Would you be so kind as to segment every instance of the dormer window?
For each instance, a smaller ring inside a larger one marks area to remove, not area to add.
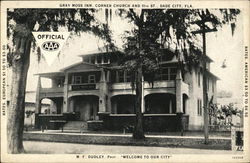
[[[104,55],[103,58],[103,63],[105,64],[109,64],[110,63],[110,59],[108,55]]]
[[[97,57],[97,64],[101,64],[102,62],[102,57],[103,56],[99,55],[95,57]]]
[[[90,63],[95,64],[95,56],[90,56]]]
[[[210,68],[210,63],[208,61],[206,64],[206,68],[209,72]]]
[[[91,57],[87,56],[85,57],[84,58],[84,62],[89,63],[90,63],[90,58]]]
[[[102,55],[101,54],[97,55],[85,56],[83,58],[83,62],[87,63],[96,64],[110,64],[110,56],[106,54]]]

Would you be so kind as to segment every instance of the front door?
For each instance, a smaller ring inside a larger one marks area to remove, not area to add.
[[[77,98],[75,105],[75,111],[78,115],[79,113],[79,120],[84,121],[95,120],[97,118],[98,106],[98,97],[94,96],[79,96],[81,97]]]

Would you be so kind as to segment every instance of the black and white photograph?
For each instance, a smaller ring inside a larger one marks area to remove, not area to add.
[[[125,162],[249,162],[249,100],[248,92],[249,58],[249,1],[203,1],[170,1],[74,1],[2,1],[1,6],[1,132],[1,162]]]

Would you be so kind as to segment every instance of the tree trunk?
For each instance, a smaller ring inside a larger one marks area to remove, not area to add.
[[[142,69],[141,67],[137,69],[136,76],[136,99],[135,103],[136,119],[135,126],[133,134],[133,138],[137,139],[141,139],[145,138],[143,128],[143,116],[141,108],[142,98]]]
[[[136,90],[136,100],[135,104],[136,118],[135,126],[133,134],[133,138],[137,139],[141,139],[145,138],[144,134],[143,125],[143,116],[141,107],[142,105],[142,98],[145,98],[143,97],[142,96],[142,60],[141,56],[142,42],[142,31],[144,14],[144,10],[141,10],[141,12],[140,17],[138,21],[140,22],[138,26],[138,35],[139,53],[140,57],[139,62],[140,65],[137,70],[135,78]]]
[[[29,66],[30,56],[31,40],[31,36],[29,35],[25,37],[19,37],[17,36],[14,41],[15,43],[16,49],[13,56],[12,63],[12,73],[11,92],[10,103],[8,113],[7,131],[7,135],[8,153],[19,153],[24,152],[23,144],[22,140],[23,136],[24,123],[25,111],[25,98],[26,84],[27,74]]]

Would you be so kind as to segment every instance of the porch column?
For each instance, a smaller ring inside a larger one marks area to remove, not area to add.
[[[110,110],[106,107],[108,107],[109,99],[108,92],[108,88],[105,72],[103,68],[101,71],[101,76],[99,88],[100,93],[98,94],[100,94],[99,97],[99,112],[97,113],[101,114],[105,114],[109,112],[108,110]]]
[[[68,73],[65,74],[64,90],[63,105],[63,112],[61,113],[65,113],[69,112],[69,106],[68,91]]]
[[[177,70],[176,81],[176,111],[177,117],[176,130],[181,132],[181,136],[183,136],[184,128],[185,124],[183,124],[183,103],[182,88],[181,89],[182,81],[181,70],[179,69]]]
[[[41,78],[39,75],[38,80],[36,92],[36,102],[35,113],[37,114],[41,113],[41,101],[40,97],[41,83]]]
[[[116,76],[116,82],[119,82],[119,71],[117,70],[115,71],[116,75],[115,78]]]
[[[109,82],[110,82],[110,70],[108,70],[107,73],[107,77],[106,81]]]
[[[183,113],[183,102],[182,91],[181,84],[182,86],[182,81],[181,70],[177,70],[176,81],[176,113]]]
[[[108,92],[109,92],[108,88],[108,84],[110,81],[110,72],[108,69],[107,74],[106,82],[107,86],[107,107],[106,111],[110,113],[111,113],[111,98]]]
[[[117,101],[115,99],[112,104],[112,112],[113,114],[117,114]]]
[[[169,103],[169,113],[172,114],[173,113],[172,108],[172,100],[170,98]]]
[[[74,99],[71,97],[69,101],[69,112],[74,112]]]

